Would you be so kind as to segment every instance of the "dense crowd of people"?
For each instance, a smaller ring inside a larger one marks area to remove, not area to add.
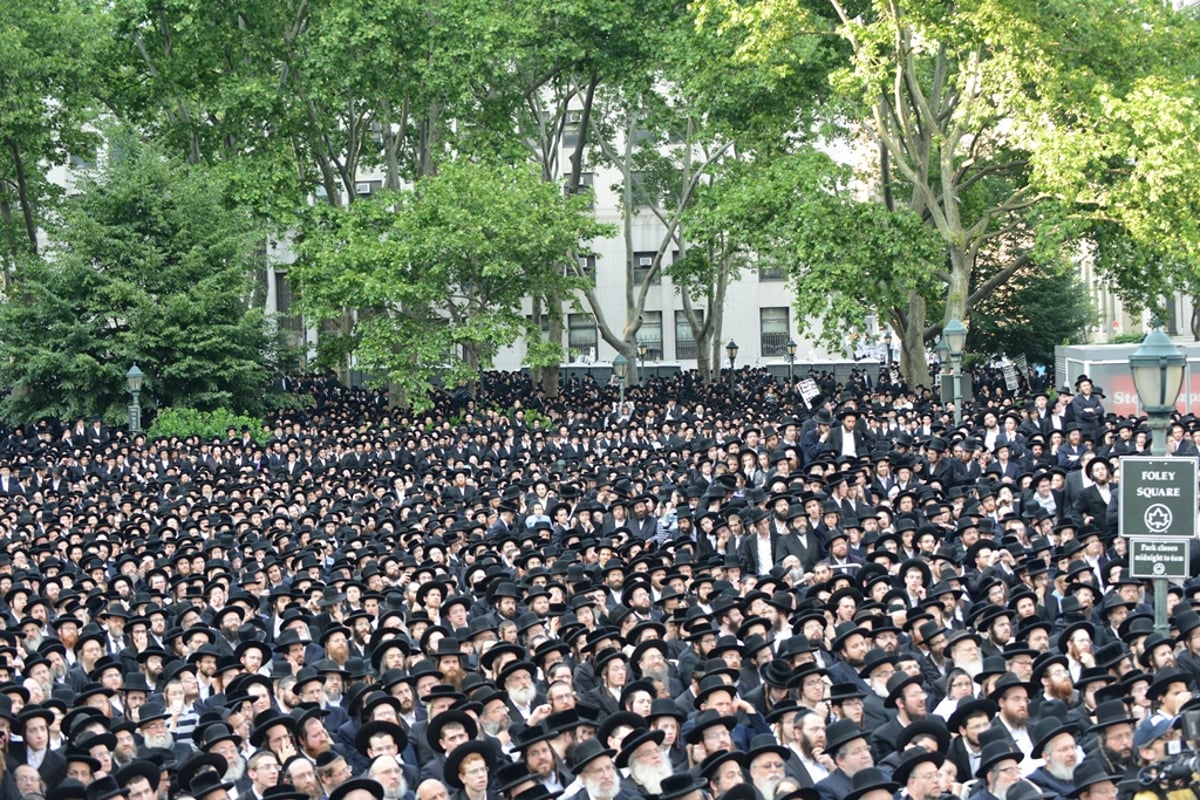
[[[541,800],[563,796],[575,800],[887,800],[1104,800],[1158,784],[1154,767],[1189,745],[1192,694],[1200,685],[1200,581],[1170,587],[1170,633],[1154,630],[1148,582],[1131,577],[1114,510],[1121,457],[1148,451],[1144,421],[1106,414],[1100,393],[1084,375],[1073,387],[1026,380],[1014,397],[997,373],[976,382],[974,399],[958,410],[885,370],[813,375],[821,394],[809,400],[765,371],[746,369],[715,385],[687,372],[619,390],[587,379],[566,382],[552,399],[520,373],[486,373],[476,387],[438,393],[421,413],[388,407],[386,395],[311,375],[288,382],[303,404],[273,414],[263,431],[231,429],[224,438],[152,438],[84,419],[7,427],[0,436],[0,584],[6,627],[0,661],[0,800]],[[1196,418],[1181,415],[1170,432],[1173,457],[1198,457]]]

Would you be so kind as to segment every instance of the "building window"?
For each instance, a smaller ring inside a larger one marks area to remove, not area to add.
[[[789,339],[789,309],[786,307],[760,308],[761,344],[761,354],[765,357],[786,355],[786,346]]]
[[[693,335],[692,328],[688,321],[686,312],[681,310],[675,310],[675,346],[676,360],[697,359],[698,355],[697,344]],[[694,313],[702,325],[704,320],[704,309],[696,309]]]
[[[654,184],[649,173],[640,171],[629,172],[630,190],[633,207],[655,206],[659,200],[657,188]]]
[[[539,324],[541,332],[541,337],[543,340],[548,339],[550,331],[551,321],[549,313],[544,312],[540,315]],[[531,324],[533,323],[533,315],[525,315]]]
[[[646,361],[657,361],[662,359],[663,355],[662,311],[645,311],[643,315],[643,322],[636,335],[637,345],[644,345],[647,351],[645,357]]]
[[[383,184],[381,180],[369,180],[356,182],[355,187],[355,192],[358,197],[367,197],[383,188]]]
[[[569,148],[573,148],[577,146],[582,122],[583,114],[583,110],[568,110],[566,114],[563,127],[562,142],[563,146]]]
[[[645,281],[646,277],[650,271],[657,253],[656,251],[640,251],[633,254],[634,270],[633,269],[634,281],[634,286],[641,286]],[[661,285],[661,267],[655,274],[651,281],[651,285]]]
[[[594,320],[590,315],[573,313],[568,315],[568,347],[579,355],[594,358],[596,354],[596,348],[598,339],[597,328]]]
[[[781,281],[785,280],[786,276],[784,267],[773,260],[767,260],[760,263],[758,267],[758,275],[760,282],[765,281]]]

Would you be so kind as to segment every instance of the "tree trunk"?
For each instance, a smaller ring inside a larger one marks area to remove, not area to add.
[[[547,398],[558,398],[560,386],[560,363],[556,362],[542,367],[541,378],[541,387]],[[561,343],[563,338],[562,313],[551,313],[549,322],[548,341]],[[556,290],[549,293],[548,304],[555,309],[562,309],[562,300],[560,295]]]
[[[948,284],[946,291],[946,305],[943,325],[956,317],[966,325],[968,310],[969,285],[971,270],[970,260],[965,252],[959,247],[951,246],[949,250],[951,265]]]
[[[903,322],[894,326],[900,338],[900,371],[911,390],[920,385],[930,386],[930,379],[925,354],[924,332],[926,316],[925,299],[915,293],[910,293],[909,306]]]

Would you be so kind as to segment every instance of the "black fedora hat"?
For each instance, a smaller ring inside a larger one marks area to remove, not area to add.
[[[903,752],[907,745],[920,737],[929,736],[936,740],[938,752],[945,752],[951,742],[951,733],[945,721],[935,715],[931,715],[927,719],[914,721],[904,727],[896,741],[896,750]]]
[[[1182,683],[1190,686],[1191,676],[1175,667],[1165,667],[1154,674],[1154,679],[1146,691],[1146,697],[1152,701],[1164,693],[1172,683]]]
[[[128,786],[131,781],[139,777],[144,778],[148,781],[152,789],[156,791],[160,784],[162,768],[148,760],[140,758],[132,761],[127,765],[119,769],[115,774],[116,779],[121,786]]]
[[[1068,792],[1067,797],[1079,797],[1083,790],[1104,782],[1116,783],[1122,780],[1122,776],[1109,773],[1102,758],[1086,758],[1074,768],[1073,781],[1074,787]]]
[[[846,794],[843,800],[858,800],[870,792],[881,790],[886,791],[890,796],[900,789],[900,785],[888,779],[884,772],[876,767],[869,767],[856,772],[852,780],[852,791]]]
[[[228,767],[225,757],[218,754],[200,753],[188,759],[179,769],[178,782],[180,786],[198,800],[210,794],[220,791],[226,792],[233,786],[233,782],[223,782],[222,780]]]
[[[467,734],[469,739],[474,739],[478,734],[478,727],[473,717],[464,711],[457,709],[449,709],[439,714],[430,721],[426,732],[426,738],[429,745],[435,753],[443,752],[440,741],[443,730],[447,725],[456,724],[462,725]]]
[[[995,716],[998,710],[997,704],[993,701],[986,698],[978,698],[968,695],[960,699],[956,708],[947,719],[947,727],[952,731],[957,731],[965,725],[968,718],[976,713],[984,713],[990,718]]]
[[[570,762],[570,766],[573,773],[578,775],[586,765],[592,761],[605,756],[615,757],[616,751],[606,748],[598,738],[593,737],[584,741],[577,746]]]
[[[349,779],[331,791],[328,800],[343,800],[351,793],[355,791],[367,791],[377,800],[383,800],[384,790],[382,784],[371,778],[358,777]]]
[[[826,733],[826,752],[834,754],[844,745],[856,739],[867,739],[868,734],[852,721],[847,719],[841,719],[828,726]]]
[[[703,790],[706,786],[706,780],[687,770],[667,777],[662,780],[660,792],[657,796],[662,800],[674,800],[685,797],[694,792]]]
[[[906,784],[913,770],[917,765],[927,762],[934,763],[939,769],[945,761],[945,757],[941,752],[928,750],[920,746],[914,746],[903,751],[899,762],[892,775],[893,781],[901,785]]]
[[[991,692],[988,696],[989,699],[997,702],[1004,697],[1006,693],[1015,688],[1024,688],[1029,696],[1033,696],[1034,691],[1029,683],[1023,681],[1014,673],[1010,671],[1006,671],[995,683]]]
[[[779,756],[782,760],[787,761],[792,752],[788,748],[779,744],[772,733],[756,734],[751,740],[750,746],[746,753],[745,761],[748,766],[758,756],[772,753]]]
[[[746,760],[742,752],[735,750],[718,750],[708,754],[698,766],[700,774],[710,780],[715,778],[722,764],[728,761],[735,761],[741,769],[745,768]]]
[[[697,744],[702,741],[704,729],[720,725],[731,732],[738,722],[734,716],[722,716],[714,709],[707,709],[695,717],[694,725],[685,735],[685,741],[689,744]]]
[[[85,794],[86,800],[110,800],[117,797],[128,797],[130,790],[120,785],[112,775],[106,775],[102,777],[97,778],[87,785]]]
[[[1130,716],[1123,700],[1117,699],[1103,702],[1097,706],[1095,714],[1095,723],[1089,728],[1089,732],[1096,732],[1108,727],[1123,724],[1137,725],[1137,720]]]
[[[292,736],[296,734],[296,720],[274,708],[268,708],[254,717],[250,740],[251,744],[257,748],[262,748],[266,734],[269,729],[276,726],[284,726]]]
[[[395,723],[382,720],[374,720],[361,725],[355,735],[354,741],[356,750],[365,755],[369,746],[371,738],[379,734],[389,734],[393,736],[397,746],[397,752],[403,752],[407,747],[409,739],[403,727]]]
[[[1078,731],[1078,726],[1073,722],[1065,722],[1056,716],[1049,716],[1042,719],[1034,729],[1033,734],[1034,743],[1030,753],[1031,758],[1043,758],[1043,750],[1051,740],[1065,733],[1075,735]]]
[[[1019,764],[1024,758],[1024,754],[1019,750],[1006,738],[1002,738],[996,741],[991,741],[984,745],[980,758],[980,763],[974,776],[978,778],[985,778],[989,770],[997,764],[1005,760],[1016,760]]]
[[[621,749],[616,758],[616,765],[620,768],[626,767],[634,752],[641,746],[652,741],[656,746],[662,744],[666,734],[665,730],[652,730],[648,728],[641,728],[628,733],[621,744]]]
[[[900,698],[907,686],[921,683],[923,678],[920,674],[915,675],[901,671],[895,673],[887,682],[887,688],[888,692],[885,702],[885,707],[892,708],[896,700]]]
[[[456,747],[446,759],[443,772],[446,783],[456,789],[463,789],[463,783],[459,777],[458,773],[463,761],[474,754],[483,758],[490,770],[496,754],[488,741],[471,740]]]

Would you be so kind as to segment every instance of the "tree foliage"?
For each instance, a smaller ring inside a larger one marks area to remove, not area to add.
[[[1078,344],[1086,341],[1088,327],[1096,324],[1099,317],[1077,272],[1069,267],[1031,265],[1019,271],[1003,286],[976,305],[965,352],[988,356],[1013,358],[1022,354],[1030,364],[1053,365],[1055,345]]]
[[[1195,179],[1196,125],[1196,31],[1194,22],[1158,2],[1031,0],[999,3],[994,0],[868,2],[826,0],[841,22],[835,30],[852,51],[848,63],[834,74],[852,134],[865,130],[878,145],[878,158],[859,176],[889,212],[907,208],[942,239],[946,263],[927,277],[936,297],[924,291],[893,294],[881,308],[902,339],[902,364],[910,380],[923,378],[925,344],[949,318],[969,319],[970,311],[1045,249],[1061,246],[1075,226],[1043,223],[1053,217],[1114,218],[1143,243],[1171,228],[1194,240]],[[702,19],[715,18],[719,30],[740,38],[739,54],[766,69],[788,69],[778,55],[807,30],[820,29],[826,18],[802,0],[701,0]],[[801,294],[828,286],[799,284]]]
[[[18,418],[99,414],[121,420],[128,399],[124,374],[135,361],[146,374],[142,404],[254,410],[260,405],[271,353],[261,310],[248,307],[250,279],[258,263],[261,232],[250,224],[247,213],[226,207],[225,187],[211,172],[165,157],[159,149],[124,138],[96,177],[82,181],[83,192],[64,209],[62,221],[50,230],[52,245],[44,257],[28,256],[18,264],[12,298],[0,308],[0,379],[14,388],[0,405],[0,413]]]
[[[85,129],[94,112],[97,86],[93,79],[96,54],[95,42],[100,41],[98,11],[84,0],[63,0],[53,3],[5,3],[0,6],[0,248],[6,273],[13,268],[13,260],[20,254],[38,250],[38,227],[44,224],[58,192],[45,173],[47,165],[65,164],[71,154],[89,159],[94,153],[98,138]]]
[[[383,375],[406,392],[409,400],[420,405],[436,375],[449,384],[474,380],[479,369],[489,366],[497,352],[523,335],[536,342],[541,332],[522,310],[522,300],[531,295],[543,295],[554,287],[567,292],[574,286],[567,269],[582,243],[605,232],[592,220],[582,196],[564,198],[558,186],[543,181],[534,167],[463,162],[446,163],[437,175],[421,179],[410,193],[381,193],[343,209],[316,207],[310,236],[302,243],[302,257],[292,271],[302,288],[302,307],[317,319],[335,319],[347,305],[360,311],[352,350],[365,371]],[[561,348],[532,348],[531,357],[539,363],[562,360]]]

